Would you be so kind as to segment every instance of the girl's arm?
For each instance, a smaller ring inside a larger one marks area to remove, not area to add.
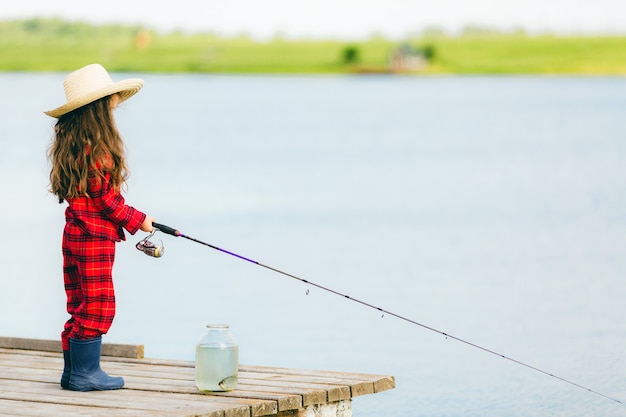
[[[90,178],[90,187],[89,194],[95,206],[112,221],[125,229],[132,234],[135,234],[140,228],[145,231],[151,231],[153,218],[134,208],[126,204],[123,196],[110,185],[110,173],[105,172],[105,177],[99,180],[95,176]]]

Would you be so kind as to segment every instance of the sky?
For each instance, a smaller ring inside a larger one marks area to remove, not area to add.
[[[362,38],[378,33],[393,38],[420,33],[427,27],[437,27],[454,34],[467,25],[481,26],[507,30],[521,27],[531,33],[543,32],[566,33],[626,33],[626,0],[322,0],[201,0],[147,1],[111,0],[103,2],[78,1],[20,0],[5,1],[0,9],[0,20],[36,17],[58,17],[70,20],[84,20],[95,23],[108,23],[115,22],[140,24],[159,30],[209,31],[224,35],[234,35],[244,33],[257,38],[270,38],[278,34],[288,37],[341,38]]]

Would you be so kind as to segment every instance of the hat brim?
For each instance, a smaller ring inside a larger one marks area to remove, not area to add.
[[[100,89],[93,91],[86,95],[66,103],[58,108],[43,112],[47,115],[53,117],[58,118],[70,112],[104,97],[111,95],[116,93],[120,95],[120,103],[126,100],[134,95],[142,88],[144,83],[142,79],[136,78],[130,78],[110,84]]]

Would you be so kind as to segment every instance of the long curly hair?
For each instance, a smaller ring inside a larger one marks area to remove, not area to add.
[[[125,161],[125,147],[114,121],[110,101],[112,96],[107,96],[61,116],[54,126],[54,140],[48,151],[48,157],[51,162],[50,183],[50,192],[55,195],[60,203],[67,199],[81,196],[88,196],[89,176],[96,176],[100,182],[107,172],[111,174],[110,183],[118,192],[124,184],[128,176],[128,171]]]

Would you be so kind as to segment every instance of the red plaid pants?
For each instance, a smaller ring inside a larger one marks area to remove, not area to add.
[[[107,333],[114,319],[116,305],[112,274],[115,255],[115,242],[108,239],[86,235],[77,225],[68,222],[64,230],[62,247],[64,284],[67,297],[67,312],[72,316],[65,324],[64,329],[61,335],[63,350],[69,350],[69,339],[90,339]]]

